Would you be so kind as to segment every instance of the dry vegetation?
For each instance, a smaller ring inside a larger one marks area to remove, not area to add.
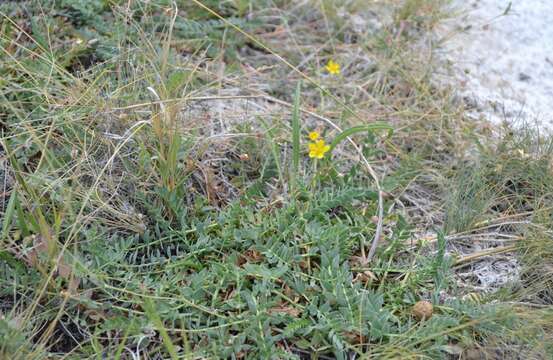
[[[545,359],[553,356],[553,253],[552,140],[529,125],[498,127],[466,117],[464,103],[451,88],[435,85],[432,76],[444,66],[435,56],[434,25],[452,13],[446,0],[365,1],[357,0],[254,1],[170,0],[43,0],[0,3],[0,219],[0,359],[209,359],[409,359]],[[319,161],[308,157],[308,132],[317,131],[334,148]],[[330,59],[342,65],[340,74],[332,75],[324,67]]]

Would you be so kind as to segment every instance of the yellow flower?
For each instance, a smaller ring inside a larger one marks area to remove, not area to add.
[[[331,146],[327,145],[326,145],[325,141],[321,139],[315,142],[309,144],[309,157],[312,158],[322,159],[324,157],[325,153],[329,151]]]
[[[329,74],[336,75],[340,74],[340,64],[339,64],[335,62],[331,59],[331,61],[330,59],[325,67]]]
[[[317,132],[315,131],[311,131],[313,132],[310,132],[308,136],[310,140],[314,141],[318,139],[320,136],[321,135]]]

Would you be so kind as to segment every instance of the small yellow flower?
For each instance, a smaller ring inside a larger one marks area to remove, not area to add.
[[[320,135],[318,132],[314,131],[310,132],[308,136],[310,140],[314,141],[318,139],[319,139]]]
[[[331,61],[330,59],[325,67],[329,74],[336,75],[340,74],[340,64],[339,64],[335,62],[331,59]]]
[[[324,157],[325,153],[329,151],[331,146],[327,145],[326,145],[325,141],[322,139],[308,145],[309,147],[309,157],[312,158],[322,159]]]

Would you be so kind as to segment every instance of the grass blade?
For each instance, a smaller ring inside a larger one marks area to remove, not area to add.
[[[16,197],[17,197],[15,189],[13,189],[6,210],[4,214],[4,218],[2,228],[2,232],[1,239],[5,239],[7,237],[9,229],[15,209]]]
[[[387,130],[390,137],[393,132],[393,127],[385,123],[380,122],[376,122],[371,124],[352,127],[342,131],[341,133],[337,135],[330,145],[330,152],[341,142],[346,139],[350,136],[356,133],[380,130]]]
[[[145,297],[143,304],[144,309],[147,316],[153,323],[156,328],[159,332],[163,340],[165,346],[170,355],[172,360],[176,360],[179,358],[177,354],[177,350],[172,342],[168,333],[161,319],[158,315],[151,299]]]
[[[294,98],[293,110],[292,117],[292,144],[293,160],[291,182],[291,186],[294,190],[296,183],[297,179],[299,170],[300,148],[300,100],[301,82],[298,82]]]

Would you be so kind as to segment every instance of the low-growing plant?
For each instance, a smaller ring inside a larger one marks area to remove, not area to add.
[[[285,1],[98,1],[58,0],[41,4],[32,1],[22,13],[14,2],[0,4],[0,117],[1,211],[0,256],[0,357],[12,359],[71,358],[274,359],[441,358],[547,356],[551,354],[551,233],[550,141],[532,134],[517,136],[507,133],[488,140],[465,118],[450,95],[429,82],[433,62],[421,61],[400,27],[415,26],[422,33],[440,18],[443,2],[431,0],[374,5],[353,1],[296,3]],[[496,291],[472,289],[462,270],[499,253],[521,260],[520,277]],[[352,11],[381,11],[383,17],[393,14],[378,30],[356,32]],[[473,250],[491,239],[510,243]],[[422,302],[426,312],[415,311]]]

